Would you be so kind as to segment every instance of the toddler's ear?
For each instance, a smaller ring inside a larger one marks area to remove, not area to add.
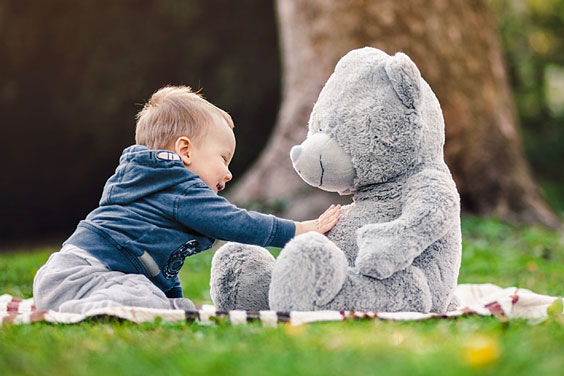
[[[186,166],[190,166],[192,161],[192,159],[190,153],[192,149],[192,144],[189,138],[184,136],[182,136],[177,139],[175,143],[175,153],[179,155]]]
[[[419,71],[414,62],[404,53],[398,52],[390,59],[388,61],[385,66],[385,71],[390,81],[392,86],[403,104],[409,108],[415,108],[421,100],[421,76]]]

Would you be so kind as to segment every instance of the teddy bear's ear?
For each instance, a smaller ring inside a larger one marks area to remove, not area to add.
[[[393,88],[404,105],[409,108],[414,108],[419,103],[421,95],[421,76],[419,71],[414,62],[404,53],[398,52],[388,60],[385,66],[385,70]]]

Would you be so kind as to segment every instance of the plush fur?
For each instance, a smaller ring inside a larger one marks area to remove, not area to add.
[[[315,233],[302,234],[287,244],[277,260],[265,256],[265,250],[259,247],[229,244],[221,248],[214,257],[211,281],[212,300],[221,309],[271,309],[279,311],[310,310],[413,311],[424,312],[445,312],[451,302],[457,282],[461,256],[461,242],[459,196],[443,156],[444,122],[438,100],[409,57],[401,52],[391,56],[375,48],[364,48],[351,51],[341,59],[321,92],[310,118],[308,135],[305,141],[292,149],[291,156],[295,169],[304,181],[321,189],[353,195],[353,204],[343,207],[341,221],[325,236]],[[265,288],[269,284],[268,305],[265,297]]]

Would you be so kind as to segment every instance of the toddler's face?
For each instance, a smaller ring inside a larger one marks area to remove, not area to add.
[[[222,121],[211,125],[206,135],[192,143],[192,148],[190,152],[190,157],[191,163],[186,167],[193,172],[199,175],[202,180],[213,190],[217,193],[225,188],[227,182],[232,179],[232,175],[228,168],[234,153],[236,144],[234,134],[232,130],[226,122]]]

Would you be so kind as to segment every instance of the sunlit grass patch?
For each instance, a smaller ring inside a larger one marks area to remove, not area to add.
[[[555,306],[549,319],[539,323],[525,320],[500,321],[494,317],[465,316],[454,319],[435,319],[418,322],[400,322],[377,320],[363,320],[312,324],[294,327],[284,324],[266,328],[259,323],[233,325],[221,321],[211,326],[185,322],[169,323],[159,320],[147,323],[137,324],[110,319],[91,319],[77,325],[58,325],[43,323],[28,325],[5,325],[0,328],[0,375],[90,375],[94,374],[161,375],[334,375],[338,374],[357,375],[560,375],[564,365],[561,348],[564,341],[564,321]],[[460,283],[492,283],[504,286],[517,286],[552,295],[564,295],[562,280],[564,273],[564,244],[560,233],[539,228],[508,225],[493,219],[465,217],[463,221],[463,258],[460,276]],[[31,286],[34,273],[56,247],[23,253],[0,254],[0,292],[25,297],[31,296]],[[209,303],[209,276],[212,252],[205,252],[186,260],[181,275],[185,294],[198,304]]]

